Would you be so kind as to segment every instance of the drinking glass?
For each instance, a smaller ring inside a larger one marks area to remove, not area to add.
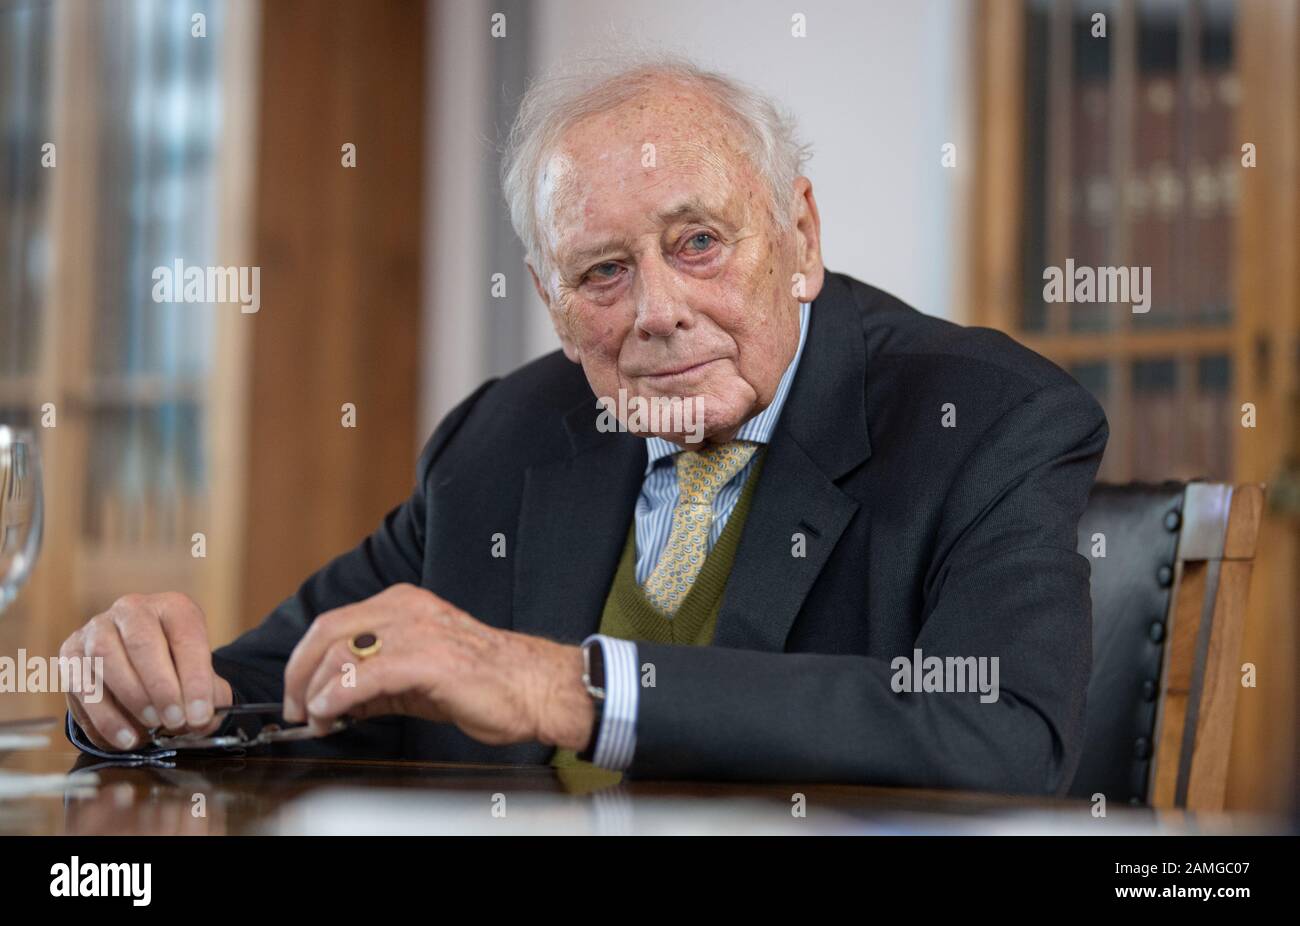
[[[0,424],[0,615],[8,608],[31,573],[40,549],[43,521],[43,502],[39,451],[32,432]]]

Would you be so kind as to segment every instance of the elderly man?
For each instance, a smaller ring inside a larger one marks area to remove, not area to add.
[[[566,765],[587,761],[634,776],[851,782],[1064,793],[1080,758],[1091,640],[1088,562],[1075,552],[1077,525],[1109,434],[1100,406],[1062,370],[999,333],[929,318],[883,292],[822,267],[819,212],[790,121],[763,98],[725,78],[678,61],[540,82],[524,99],[505,164],[504,189],[538,292],[548,308],[563,349],[476,390],[440,424],[420,456],[415,489],[359,547],[324,566],[257,628],[211,654],[200,608],[182,595],[127,596],[68,638],[63,653],[103,656],[109,696],[94,704],[70,699],[69,736],[100,752],[140,749],[148,731],[212,731],[225,722],[213,708],[244,701],[284,702],[284,717],[324,731],[339,717],[364,718],[349,730],[295,746],[319,754]]]

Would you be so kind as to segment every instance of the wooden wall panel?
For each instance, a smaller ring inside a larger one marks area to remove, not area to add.
[[[414,432],[416,418],[425,7],[420,1],[324,4],[305,0],[278,0],[263,5],[256,239],[262,298],[252,337],[243,627],[253,626],[309,573],[374,529],[385,513],[410,492],[418,447]],[[357,428],[343,428],[341,406],[349,401],[357,407]],[[342,145],[356,144],[356,168],[342,166]]]

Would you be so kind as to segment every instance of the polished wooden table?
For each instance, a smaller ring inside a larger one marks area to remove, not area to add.
[[[186,758],[170,768],[111,766],[80,755],[56,733],[47,747],[0,755],[0,772],[73,773],[66,788],[34,796],[0,799],[0,835],[286,834],[704,834],[847,834],[1046,833],[1107,835],[1260,832],[1275,829],[1262,821],[1225,815],[1195,815],[1127,806],[1109,807],[1105,818],[1097,818],[1086,801],[1021,798],[977,793],[824,784],[618,781],[616,775],[577,769],[560,771],[546,766],[496,766],[423,762],[268,758],[264,757]]]

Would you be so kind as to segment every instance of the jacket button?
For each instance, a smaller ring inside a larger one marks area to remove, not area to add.
[[[1163,623],[1159,621],[1153,621],[1149,628],[1149,637],[1152,642],[1159,643],[1163,641],[1165,634],[1165,627]]]
[[[1172,584],[1173,571],[1172,567],[1168,565],[1161,565],[1158,570],[1157,575],[1158,582],[1161,588],[1167,588]]]
[[[1164,518],[1164,525],[1167,530],[1173,532],[1179,529],[1181,522],[1180,512],[1176,510],[1172,510],[1167,512]]]
[[[1157,693],[1157,683],[1153,680],[1145,680],[1142,686],[1142,696],[1144,701],[1150,702],[1155,700]]]
[[[1149,757],[1150,749],[1148,740],[1144,737],[1139,737],[1134,744],[1134,754],[1137,759],[1145,759]]]

